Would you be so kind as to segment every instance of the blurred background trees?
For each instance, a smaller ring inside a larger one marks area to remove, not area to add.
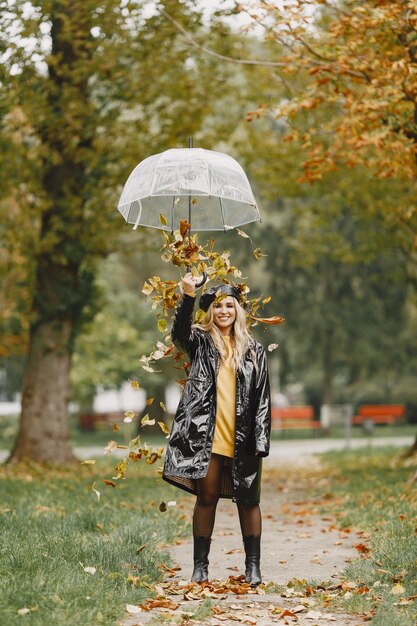
[[[125,379],[135,375],[151,395],[162,394],[160,381],[140,370],[139,359],[157,339],[157,330],[140,290],[146,277],[171,270],[159,260],[157,233],[125,231],[115,209],[119,192],[131,169],[146,156],[173,147],[187,146],[187,136],[194,135],[194,145],[230,153],[241,162],[251,179],[264,222],[245,229],[268,256],[255,261],[245,240],[232,232],[216,237],[217,247],[230,249],[256,295],[273,295],[267,314],[283,314],[288,321],[282,328],[254,329],[261,341],[279,343],[280,348],[270,355],[273,389],[285,392],[298,383],[305,403],[406,402],[410,419],[417,419],[417,394],[415,390],[417,310],[415,292],[415,99],[415,9],[408,3],[321,2],[313,11],[310,2],[257,3],[250,11],[258,30],[238,33],[228,14],[243,13],[244,2],[237,9],[206,12],[202,2],[166,0],[155,4],[91,0],[57,0],[53,2],[0,2],[0,18],[3,48],[0,153],[2,171],[0,215],[3,246],[0,258],[1,300],[0,324],[3,398],[10,397],[23,386],[21,429],[12,458],[70,462],[73,457],[68,437],[68,398],[87,408],[98,388],[118,388]],[[177,378],[175,370],[164,372],[164,383]],[[256,65],[236,63],[233,59],[259,59]]]

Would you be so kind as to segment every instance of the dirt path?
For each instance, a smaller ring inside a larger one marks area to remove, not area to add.
[[[274,465],[269,469],[265,463],[262,500],[263,526],[261,566],[265,586],[255,591],[247,589],[236,578],[244,572],[244,556],[236,507],[231,501],[223,500],[219,503],[210,556],[209,576],[214,585],[205,588],[197,585],[190,586],[189,581],[192,570],[192,540],[186,541],[170,549],[175,566],[172,572],[167,572],[166,582],[157,588],[162,605],[149,611],[140,611],[122,622],[123,626],[153,626],[177,624],[217,626],[235,626],[239,623],[266,626],[276,623],[315,626],[334,624],[341,626],[355,626],[363,623],[362,619],[325,609],[315,591],[309,592],[309,585],[316,588],[323,581],[340,592],[341,573],[349,560],[359,555],[353,545],[360,541],[354,533],[337,530],[333,519],[319,516],[320,501],[306,497],[306,490],[311,482],[321,481],[320,489],[325,499],[329,497],[326,493],[326,480],[320,472],[314,472],[314,460],[308,471]],[[181,507],[191,517],[194,497],[182,500]],[[206,617],[200,612],[205,608]],[[234,577],[224,586],[230,576]]]

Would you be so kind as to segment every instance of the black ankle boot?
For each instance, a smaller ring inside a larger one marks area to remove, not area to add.
[[[261,536],[250,535],[243,538],[246,557],[245,562],[246,569],[245,576],[245,582],[249,583],[252,587],[256,587],[262,582],[260,568],[260,548]]]
[[[211,541],[211,537],[199,536],[194,536],[194,570],[191,579],[194,582],[203,582],[208,581],[208,565],[209,563],[208,558]]]

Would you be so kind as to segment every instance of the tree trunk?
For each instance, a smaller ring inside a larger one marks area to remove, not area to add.
[[[67,465],[76,462],[69,439],[68,420],[69,377],[71,358],[70,341],[72,326],[71,321],[49,321],[32,328],[28,358],[22,389],[22,409],[19,432],[15,445],[8,462],[31,461],[63,465]]]

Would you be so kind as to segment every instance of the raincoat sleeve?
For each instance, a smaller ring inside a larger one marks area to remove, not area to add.
[[[190,357],[194,353],[195,343],[195,334],[192,329],[192,320],[195,298],[184,294],[182,299],[176,310],[171,331],[171,338],[176,347],[182,351],[185,351]]]
[[[271,418],[270,393],[266,354],[263,347],[260,345],[257,351],[258,365],[258,371],[256,377],[255,417],[255,450],[258,455],[262,457],[268,456],[270,444]]]

